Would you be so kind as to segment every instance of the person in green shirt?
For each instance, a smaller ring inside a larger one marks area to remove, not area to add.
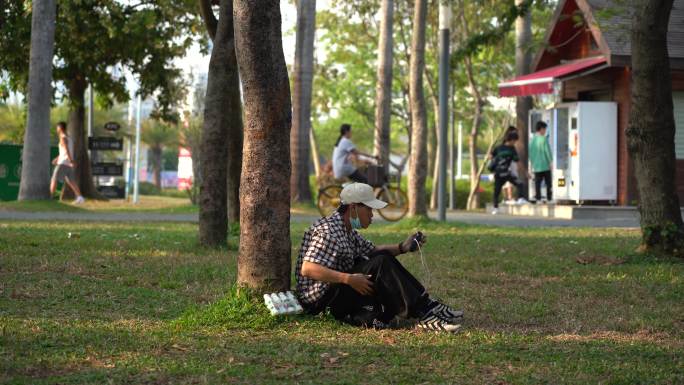
[[[535,128],[536,133],[530,144],[529,153],[531,164],[535,179],[535,196],[536,202],[542,201],[541,194],[541,182],[545,181],[547,193],[545,201],[552,201],[552,192],[551,169],[552,158],[551,149],[546,136],[547,124],[542,121],[537,121]]]

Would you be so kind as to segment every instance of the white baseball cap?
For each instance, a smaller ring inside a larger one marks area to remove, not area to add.
[[[341,199],[344,204],[357,203],[362,203],[365,205],[374,209],[383,209],[388,203],[375,198],[372,187],[370,185],[362,183],[351,183],[344,187],[340,195]]]

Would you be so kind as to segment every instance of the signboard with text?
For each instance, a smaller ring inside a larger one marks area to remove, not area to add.
[[[112,137],[88,137],[88,150],[108,150],[123,151],[123,139],[120,139]]]

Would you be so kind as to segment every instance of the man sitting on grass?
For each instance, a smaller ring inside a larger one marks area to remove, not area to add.
[[[460,328],[463,312],[455,310],[431,298],[419,281],[408,272],[395,257],[400,254],[416,250],[425,243],[425,237],[418,231],[399,244],[376,246],[361,236],[356,230],[368,227],[372,221],[372,210],[385,207],[386,203],[375,198],[372,187],[362,183],[353,183],[345,186],[341,193],[342,204],[333,215],[320,219],[305,232],[298,256],[295,273],[299,300],[308,313],[316,314],[328,309],[336,319],[353,325],[385,329],[395,316],[418,319],[417,327],[429,330],[455,332]]]

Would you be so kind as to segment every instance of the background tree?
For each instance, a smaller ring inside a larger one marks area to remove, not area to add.
[[[192,204],[194,205],[198,204],[199,196],[199,188],[202,184],[200,154],[202,130],[204,125],[202,120],[197,117],[188,117],[180,129],[180,141],[182,146],[190,151],[192,162],[193,179],[191,188],[188,191],[189,198]]]
[[[291,153],[292,173],[290,181],[291,196],[292,202],[311,202],[311,193],[309,183],[310,142],[311,118],[311,104],[313,80],[314,47],[316,12],[316,0],[297,0],[297,9],[296,45],[295,50],[293,89],[293,120],[291,136]]]
[[[85,197],[98,197],[93,184],[85,139],[84,108],[85,90],[90,83],[101,100],[110,105],[115,101],[125,102],[129,99],[123,70],[130,71],[140,80],[141,86],[138,92],[143,95],[155,95],[157,102],[157,115],[167,120],[175,118],[174,105],[182,95],[183,84],[179,82],[180,72],[172,63],[172,59],[183,56],[193,41],[198,19],[193,11],[194,2],[190,0],[156,0],[148,2],[130,3],[113,0],[61,0],[57,15],[55,42],[54,79],[62,85],[61,92],[69,102],[68,132],[74,140],[74,155],[76,162],[76,178]],[[24,92],[26,88],[31,9],[29,3],[19,0],[7,0],[5,4],[5,20],[0,30],[0,68],[9,74],[7,87]]]
[[[283,53],[279,1],[273,0],[257,2],[250,0],[234,0],[235,36],[237,55],[245,102],[245,135],[240,196],[240,247],[238,259],[238,285],[262,292],[289,290],[291,272],[290,259],[291,249],[289,225],[290,213],[290,154],[289,141],[292,118],[288,75]]]
[[[380,12],[381,16],[377,62],[376,104],[375,115],[375,128],[374,147],[375,155],[380,157],[381,164],[388,165],[390,150],[390,125],[392,93],[393,38],[393,28],[394,6],[393,0],[382,0],[381,10]]]
[[[684,235],[679,200],[677,194],[675,180],[676,165],[674,144],[675,130],[672,95],[672,83],[667,46],[667,32],[673,0],[637,0],[632,3],[631,57],[632,71],[631,107],[627,132],[629,152],[633,160],[639,195],[639,208],[642,233],[642,251],[662,251],[678,255],[684,255],[683,247]]]
[[[178,145],[178,131],[175,125],[170,124],[154,119],[147,119],[142,123],[141,139],[149,148],[151,157],[150,158],[154,176],[154,184],[160,191],[162,187],[161,179],[162,165],[162,159],[163,149],[168,146]]]
[[[410,98],[412,118],[412,134],[411,151],[409,163],[409,183],[408,187],[409,211],[409,216],[427,216],[425,186],[427,167],[427,120],[423,86],[423,73],[425,65],[425,40],[427,5],[427,0],[416,0],[414,13],[412,39],[410,65]]]
[[[204,125],[200,153],[201,177],[199,227],[199,237],[202,244],[212,246],[226,244],[228,221],[239,221],[240,204],[238,200],[239,194],[243,143],[242,110],[238,69],[235,46],[233,14],[233,2],[229,0],[221,0],[218,21],[215,17],[208,0],[201,0],[202,14],[213,44],[209,67],[204,115]]]
[[[50,199],[49,185],[50,181],[50,159],[49,144],[51,127],[49,123],[52,89],[52,61],[54,49],[54,42],[56,5],[54,0],[35,0],[32,4],[32,21],[29,68],[28,103],[28,113],[22,158],[22,168],[18,200],[33,200]],[[0,9],[3,14],[5,9]]]
[[[528,152],[529,138],[528,115],[533,105],[533,101],[531,96],[520,96],[516,98],[516,127],[518,128],[519,138],[516,144],[516,148],[520,161],[518,164],[518,174],[523,185],[523,190],[519,196],[528,197],[529,182],[527,177],[528,171]],[[515,22],[515,35],[516,39],[515,56],[515,75],[519,76],[527,74],[531,71],[532,53],[532,12],[527,12],[526,14],[518,17]],[[516,5],[521,6],[525,0],[515,0]]]

